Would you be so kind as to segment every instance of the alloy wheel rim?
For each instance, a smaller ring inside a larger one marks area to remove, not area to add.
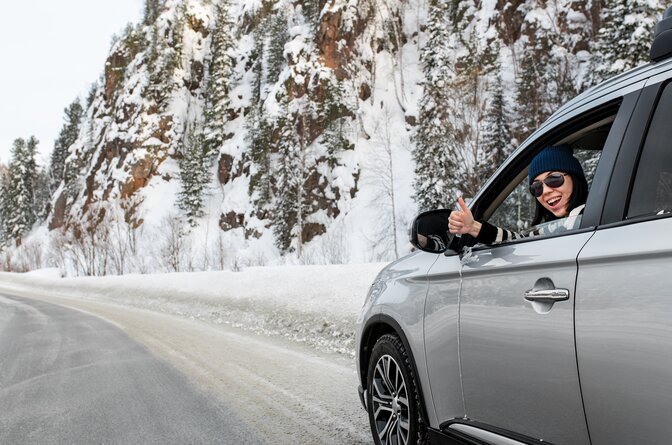
[[[372,385],[372,406],[376,432],[382,445],[408,445],[410,429],[409,415],[410,411],[406,384],[400,366],[390,355],[383,355],[378,361],[374,370]]]

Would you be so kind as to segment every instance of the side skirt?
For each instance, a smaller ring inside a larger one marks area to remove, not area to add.
[[[431,429],[428,430],[429,440],[432,445],[552,445],[551,443],[536,439],[484,424],[467,419],[455,419],[440,425],[441,430]]]

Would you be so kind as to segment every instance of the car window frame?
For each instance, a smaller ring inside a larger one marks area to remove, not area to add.
[[[482,218],[494,201],[501,197],[502,191],[529,166],[532,159],[542,148],[565,138],[586,126],[580,124],[589,121],[596,123],[613,115],[616,107],[616,113],[593,179],[585,210],[579,228],[571,231],[534,237],[524,237],[494,245],[484,245],[478,244],[472,247],[479,250],[533,241],[540,239],[548,239],[560,236],[566,236],[593,230],[599,225],[605,202],[605,194],[612,175],[616,160],[638,101],[643,83],[641,82],[640,88],[625,91],[617,90],[598,99],[591,100],[583,106],[578,106],[576,113],[566,115],[565,119],[556,122],[554,126],[549,128],[545,126],[545,132],[537,132],[525,141],[490,179],[473,200],[471,209],[476,219]],[[605,147],[613,147],[605,152]]]
[[[643,89],[624,139],[622,146],[615,164],[604,203],[604,209],[598,225],[598,230],[668,217],[672,214],[654,215],[644,215],[631,218],[626,218],[630,199],[639,163],[651,122],[663,91],[672,81],[672,70],[668,70],[649,79]]]

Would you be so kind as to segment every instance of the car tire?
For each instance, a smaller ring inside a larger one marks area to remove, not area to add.
[[[426,436],[426,425],[423,418],[416,381],[415,374],[404,345],[398,336],[394,334],[387,334],[380,337],[374,346],[370,357],[367,375],[367,404],[369,418],[375,445],[423,445],[427,443]]]

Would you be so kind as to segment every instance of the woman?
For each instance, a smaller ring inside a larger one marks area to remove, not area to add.
[[[536,200],[535,216],[532,222],[533,226],[558,219],[576,216],[582,213],[586,203],[588,188],[584,172],[578,160],[574,157],[572,148],[567,144],[547,147],[534,157],[527,172],[531,191]],[[486,222],[476,221],[462,198],[458,198],[458,203],[461,210],[452,212],[449,219],[449,232],[455,234],[468,234],[474,237],[478,243],[493,244],[508,240],[522,237],[523,235],[500,228]],[[541,230],[535,230],[523,236],[531,236],[541,234]]]

